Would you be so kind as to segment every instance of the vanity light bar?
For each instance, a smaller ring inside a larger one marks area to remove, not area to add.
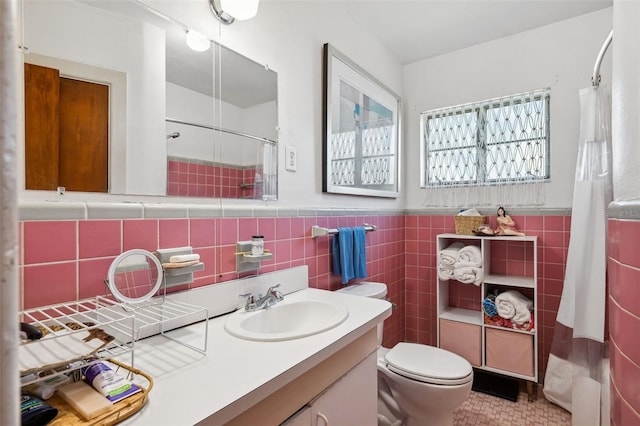
[[[315,238],[322,236],[337,234],[339,233],[339,230],[334,228],[326,228],[315,225],[312,228],[312,237]],[[371,232],[377,230],[377,226],[375,225],[364,224],[363,226],[366,232]]]

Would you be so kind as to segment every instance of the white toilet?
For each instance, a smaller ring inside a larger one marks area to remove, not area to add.
[[[378,325],[378,365],[379,425],[433,426],[447,426],[453,424],[453,413],[467,398],[472,387],[473,373],[471,364],[463,358],[451,352],[431,346],[412,343],[399,343],[391,349],[381,347],[383,324]],[[345,287],[337,291],[358,296],[384,298],[388,292],[384,283],[364,282]]]

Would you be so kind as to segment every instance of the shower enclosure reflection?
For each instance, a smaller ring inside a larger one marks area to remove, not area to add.
[[[213,55],[204,55],[186,48],[182,34],[167,34],[167,109],[166,128],[167,134],[179,133],[180,137],[168,139],[167,148],[168,173],[167,178],[167,195],[227,198],[260,199],[274,200],[277,194],[277,76],[275,72],[217,43],[212,44]],[[184,63],[197,64],[192,75],[184,72]]]
[[[181,131],[173,131],[167,135],[168,142],[168,178],[167,195],[225,198],[275,200],[277,192],[277,149],[275,141],[250,135],[227,129],[177,120],[167,118],[167,129],[181,128]],[[203,149],[213,145],[206,143],[211,138],[218,138],[224,141],[220,146],[220,152],[213,156],[223,161],[210,162],[205,159],[210,157],[210,151],[200,155]],[[184,144],[179,140],[185,136]]]

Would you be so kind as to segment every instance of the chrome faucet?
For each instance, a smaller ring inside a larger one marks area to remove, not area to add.
[[[280,291],[276,290],[281,285],[279,284],[268,288],[266,294],[263,296],[259,294],[257,298],[253,295],[249,293],[241,295],[247,297],[247,301],[245,305],[245,311],[250,312],[255,311],[261,309],[265,309],[270,307],[283,300],[285,298]]]

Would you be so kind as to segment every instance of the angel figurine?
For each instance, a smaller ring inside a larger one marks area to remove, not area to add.
[[[495,234],[503,236],[505,235],[512,236],[524,236],[525,234],[517,230],[515,221],[508,215],[506,213],[504,207],[499,207],[497,211],[497,220],[498,226],[495,231]]]

